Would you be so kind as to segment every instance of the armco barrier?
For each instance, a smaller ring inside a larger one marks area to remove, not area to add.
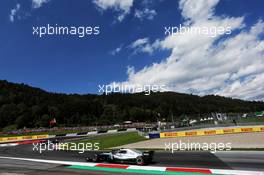
[[[128,128],[127,131],[136,131],[138,129],[136,128]]]
[[[65,137],[70,137],[77,136],[77,133],[70,133],[65,135],[67,136]]]
[[[66,136],[66,134],[56,134],[56,137],[62,137]]]
[[[108,130],[107,133],[115,133],[119,131],[116,130]]]
[[[88,132],[81,132],[77,133],[78,136],[85,135],[87,135]]]
[[[95,131],[90,131],[92,132],[88,132],[87,135],[95,135],[99,132]]]
[[[197,136],[208,136],[212,135],[229,134],[243,133],[258,132],[264,132],[264,126],[260,127],[250,127],[232,128],[221,129],[209,130],[211,129],[205,130],[185,131],[173,132],[161,132],[160,134],[160,138],[180,137]],[[151,134],[149,134],[150,139],[151,138]]]
[[[13,142],[20,141],[29,140],[44,139],[50,137],[47,135],[33,135],[31,136],[22,136],[6,137],[0,137],[0,142]]]

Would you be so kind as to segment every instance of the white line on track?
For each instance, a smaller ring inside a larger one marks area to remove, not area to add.
[[[33,162],[48,163],[52,164],[65,165],[75,165],[88,166],[92,166],[92,167],[96,165],[96,163],[88,163],[80,162],[64,161],[50,160],[40,159],[36,159],[24,158],[12,157],[8,157],[0,156],[0,159],[9,159],[14,160],[29,161]]]
[[[264,172],[256,171],[248,171],[232,170],[223,170],[215,169],[211,169],[212,173],[215,174],[221,174],[236,175],[264,175]]]
[[[0,144],[0,147],[6,147],[17,146],[19,144],[17,143],[9,143],[7,144]]]

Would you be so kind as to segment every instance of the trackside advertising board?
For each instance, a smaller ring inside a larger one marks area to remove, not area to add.
[[[49,137],[49,135],[31,135],[29,136],[23,136],[7,137],[0,137],[0,143],[3,142],[13,142],[17,141],[32,140],[41,139],[45,139]]]
[[[264,126],[260,127],[250,127],[232,128],[221,129],[211,130],[204,130],[188,131],[170,132],[164,132],[160,133],[160,138],[180,137],[195,136],[205,136],[212,135],[229,134],[241,133],[256,132],[264,132]]]

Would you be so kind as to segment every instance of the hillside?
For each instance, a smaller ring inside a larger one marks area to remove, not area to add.
[[[195,117],[199,114],[206,114],[212,112],[250,112],[264,110],[264,102],[252,102],[210,95],[202,97],[172,92],[165,92],[153,93],[148,96],[141,93],[135,94],[124,94],[96,95],[89,94],[85,95],[71,94],[72,95],[52,93],[47,92],[38,88],[34,88],[23,84],[17,84],[0,80],[0,128],[15,124],[18,128],[25,127],[47,127],[50,119],[55,118],[60,126],[82,126],[98,124],[114,124],[125,120],[140,121],[156,121],[159,112],[161,117],[170,119],[172,114],[177,118],[184,114]]]

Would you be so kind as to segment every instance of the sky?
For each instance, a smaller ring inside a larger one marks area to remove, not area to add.
[[[260,0],[244,1],[216,0],[85,0],[2,0],[0,7],[0,79],[18,83],[23,83],[52,92],[65,93],[98,93],[98,86],[116,83],[120,84],[165,85],[169,91],[201,95],[213,94],[248,100],[264,100],[264,10],[264,1]],[[82,27],[99,27],[99,34],[93,34],[82,37],[78,35],[45,35],[41,37],[33,32],[33,28],[47,26]],[[222,27],[231,29],[229,34],[218,34],[214,37],[199,33],[192,34],[188,32],[178,33],[174,35],[166,34],[165,28],[184,26],[189,28],[214,27]]]

